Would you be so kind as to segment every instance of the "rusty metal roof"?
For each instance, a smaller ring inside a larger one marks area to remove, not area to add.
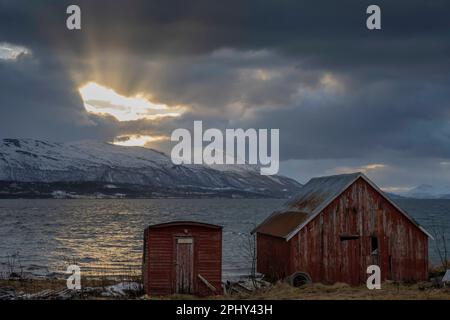
[[[431,238],[433,237],[402,209],[397,205],[388,197],[366,176],[360,172],[353,173],[313,178],[309,182],[304,185],[298,194],[287,202],[282,208],[271,215],[252,231],[252,233],[257,232],[283,238],[289,240],[327,206],[351,185],[359,178],[363,178],[368,183],[376,190],[399,211]]]
[[[358,171],[357,173],[345,174],[313,178],[303,187],[297,195],[285,204],[285,209],[290,210],[294,208],[298,211],[304,212],[311,214],[314,212],[325,203],[329,203],[333,199],[341,193],[349,186],[361,175]]]
[[[288,234],[294,229],[305,221],[308,217],[308,213],[298,212],[284,212],[281,214],[275,214],[269,217],[269,219],[267,220],[257,228],[257,232],[266,234],[278,237],[283,237]]]

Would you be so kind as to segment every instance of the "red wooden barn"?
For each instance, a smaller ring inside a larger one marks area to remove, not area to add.
[[[300,194],[286,203],[283,209],[272,214],[253,231],[257,233],[257,271],[273,278],[281,279],[298,272],[307,272],[313,281],[327,283],[343,282],[355,285],[366,282],[368,276],[366,266],[375,264],[380,267],[382,280],[418,281],[427,279],[428,259],[428,233],[403,210],[392,201],[372,182],[363,173],[352,173],[311,179],[301,190]]]
[[[203,296],[222,293],[221,281],[222,269],[222,227],[216,225],[186,221],[178,221],[148,226],[144,233],[143,278],[145,290],[148,295],[189,294]]]

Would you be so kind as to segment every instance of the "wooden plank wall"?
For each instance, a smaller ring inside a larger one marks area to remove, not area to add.
[[[222,292],[221,286],[222,268],[222,231],[219,229],[214,229],[198,226],[169,226],[169,227],[150,229],[147,235],[148,240],[147,251],[147,267],[143,267],[146,273],[147,283],[148,288],[147,293],[151,295],[165,295],[175,293],[176,287],[176,237],[192,237],[194,241],[194,294],[199,295],[212,295],[211,290],[196,276],[200,274],[211,284],[217,288],[216,295]]]

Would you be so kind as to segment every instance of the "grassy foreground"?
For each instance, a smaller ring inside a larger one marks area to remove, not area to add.
[[[315,284],[311,284],[298,288],[292,287],[285,283],[280,282],[272,286],[259,289],[249,293],[234,294],[229,296],[224,295],[211,297],[206,299],[234,299],[238,300],[245,299],[265,300],[270,299],[315,300],[420,300],[428,299],[439,300],[450,300],[450,287],[439,288],[435,288],[429,282],[425,282],[414,284],[401,284],[389,282],[383,283],[381,290],[369,290],[364,286],[352,287],[346,284],[338,283],[333,285]],[[101,289],[118,283],[111,280],[107,280],[89,279],[83,283],[83,287],[100,288],[100,290],[85,292],[74,297],[76,299],[191,299],[199,299],[198,297],[183,295],[177,295],[162,297],[147,297],[142,291],[138,292],[133,292],[120,296],[104,296]],[[8,288],[9,290],[13,289],[17,292],[28,294],[34,294],[48,290],[63,290],[67,287],[65,280],[34,279],[32,280],[0,280],[0,291]]]
[[[303,300],[426,300],[430,299],[437,300],[450,300],[450,288],[433,288],[431,283],[406,284],[383,283],[380,290],[369,290],[364,286],[353,287],[342,283],[337,283],[333,285],[315,284],[306,285],[299,288],[292,287],[285,283],[278,283],[269,288],[260,290],[244,295],[236,297],[242,299],[280,299]]]

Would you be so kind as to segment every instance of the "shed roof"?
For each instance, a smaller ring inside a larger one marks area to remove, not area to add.
[[[196,226],[208,228],[213,229],[222,229],[222,226],[207,223],[192,221],[171,221],[169,222],[151,225],[146,228],[148,229],[152,229],[169,227],[178,226]]]
[[[298,194],[287,202],[282,208],[271,215],[252,231],[252,233],[257,232],[284,238],[288,241],[325,208],[359,178],[363,179],[368,183],[399,211],[409,219],[414,224],[424,232],[429,238],[433,237],[424,229],[411,217],[388,197],[366,176],[360,172],[345,174],[312,178],[308,183],[303,186]]]

